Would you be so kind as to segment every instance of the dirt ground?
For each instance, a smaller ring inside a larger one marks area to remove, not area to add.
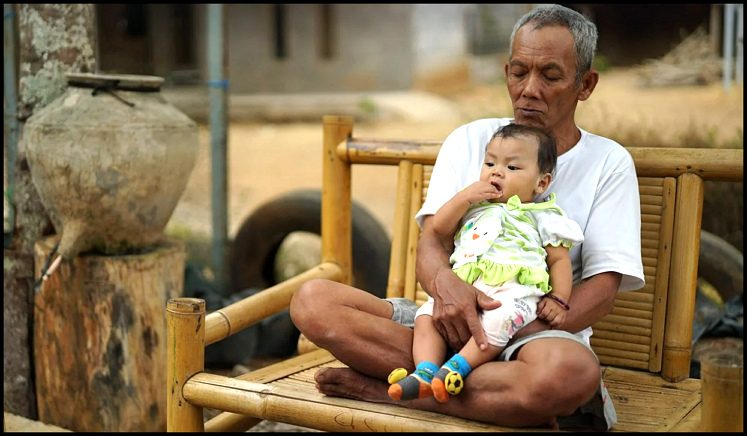
[[[600,82],[590,99],[579,104],[576,123],[586,130],[616,139],[625,146],[640,145],[681,146],[705,141],[716,146],[732,147],[736,137],[741,144],[743,124],[743,90],[741,86],[725,91],[720,83],[700,87],[638,88],[636,69],[614,69],[601,74]],[[321,187],[321,146],[322,132],[321,121],[317,123],[263,124],[259,123],[231,123],[228,136],[228,172],[229,236],[233,237],[244,220],[260,205],[283,193],[299,189]],[[372,137],[442,139],[462,123],[483,117],[510,116],[510,103],[503,82],[490,86],[477,86],[442,97],[457,106],[462,114],[461,121],[434,119],[430,122],[394,121],[360,122],[354,126],[354,137]],[[210,193],[210,154],[209,131],[204,125],[201,129],[201,152],[187,187],[169,225],[169,229],[187,228],[191,233],[209,238],[211,230]],[[389,232],[394,216],[393,202],[396,180],[396,168],[363,167],[353,170],[353,198],[367,207]]]

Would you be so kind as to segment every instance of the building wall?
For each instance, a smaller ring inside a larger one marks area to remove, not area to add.
[[[413,78],[415,83],[429,82],[440,79],[461,79],[461,73],[466,73],[468,69],[468,37],[465,18],[465,5],[459,4],[415,4],[413,11],[412,27],[413,31]],[[468,79],[467,75],[462,79]]]
[[[320,55],[320,4],[300,4],[286,5],[287,14],[286,21],[287,55],[286,59],[276,59],[275,53],[272,4],[231,4],[229,8],[229,72],[232,93],[253,93],[343,91],[408,89],[412,83],[411,27],[412,5],[333,4],[332,40],[335,54],[332,59],[322,59]],[[205,41],[204,28],[197,27],[197,41]]]

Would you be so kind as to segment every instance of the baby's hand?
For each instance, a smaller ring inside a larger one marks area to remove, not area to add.
[[[484,200],[502,198],[503,192],[498,190],[496,187],[489,182],[485,181],[477,181],[460,192],[470,204],[474,204]]]
[[[537,308],[538,316],[539,318],[544,320],[550,324],[554,328],[560,327],[565,319],[568,311],[556,301],[550,298],[542,298],[538,304]]]

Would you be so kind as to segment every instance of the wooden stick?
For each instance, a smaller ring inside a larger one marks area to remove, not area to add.
[[[205,341],[206,345],[217,342],[273,314],[278,313],[288,308],[292,297],[295,292],[302,284],[311,279],[320,278],[339,281],[342,277],[342,270],[338,264],[327,262],[285,281],[207,315],[206,322],[206,336]]]
[[[204,370],[205,300],[190,298],[170,299],[167,303],[167,345],[168,349],[167,362],[169,386],[167,396],[167,432],[200,432],[204,431],[203,407],[190,404],[183,395],[183,388],[189,378]]]
[[[692,331],[697,275],[704,187],[703,180],[698,176],[691,174],[684,174],[678,178],[677,186],[671,267],[669,275],[670,279],[664,339],[662,370],[661,375],[665,379],[674,383],[689,378],[692,345]]]
[[[336,152],[337,145],[345,141],[352,135],[353,125],[353,117],[331,116],[323,116],[323,154],[322,158],[323,166],[321,230],[322,242],[322,261],[339,264],[341,271],[340,283],[351,285],[352,277],[352,238],[351,171],[350,164],[340,158]]]
[[[399,165],[395,211],[392,239],[390,267],[386,294],[387,298],[400,298],[404,296],[405,272],[409,223],[408,217],[410,217],[412,173],[412,162],[404,160],[400,162]]]

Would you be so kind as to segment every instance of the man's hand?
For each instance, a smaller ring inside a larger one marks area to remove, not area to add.
[[[484,200],[501,198],[503,195],[503,191],[497,189],[494,185],[487,181],[477,181],[466,188],[459,193],[460,196],[471,204],[474,204]]]
[[[567,314],[567,310],[556,301],[550,298],[542,298],[537,306],[538,318],[543,319],[556,329],[562,326]]]
[[[437,273],[434,283],[438,291],[433,293],[434,297],[433,322],[435,326],[452,350],[461,350],[471,337],[475,338],[477,345],[483,350],[487,349],[487,340],[478,315],[478,308],[485,310],[491,310],[501,306],[501,302],[491,298],[462,280],[450,270],[442,270]]]

